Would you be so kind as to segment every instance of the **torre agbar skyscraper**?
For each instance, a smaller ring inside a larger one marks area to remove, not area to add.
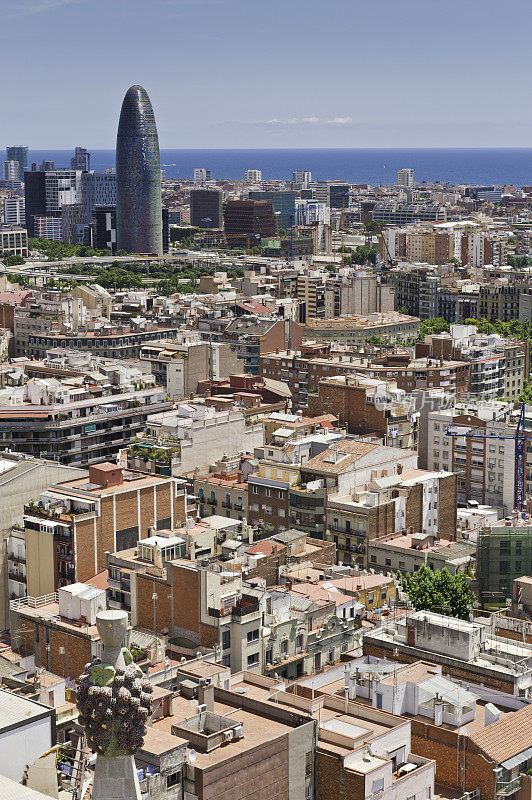
[[[117,247],[129,253],[149,253],[162,254],[162,221],[160,157],[157,130],[152,106],[147,93],[143,87],[136,85],[128,89],[122,105],[118,129],[116,150],[117,234]]]

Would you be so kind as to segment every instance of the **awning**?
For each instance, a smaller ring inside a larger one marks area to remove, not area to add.
[[[504,769],[509,770],[522,763],[527,761],[532,758],[532,747],[529,748],[514,756],[513,756],[500,764]]]

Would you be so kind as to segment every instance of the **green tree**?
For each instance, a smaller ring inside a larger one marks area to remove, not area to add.
[[[467,578],[463,573],[457,573],[453,577],[446,568],[436,571],[423,566],[412,574],[398,574],[403,589],[416,610],[425,610],[465,619],[469,617],[474,601],[474,596]]]
[[[25,259],[21,256],[17,255],[8,255],[2,260],[6,266],[15,266],[20,265],[25,263]]]

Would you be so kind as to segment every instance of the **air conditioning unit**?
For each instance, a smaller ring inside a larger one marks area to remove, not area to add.
[[[233,730],[231,730],[223,732],[223,740],[224,742],[228,742],[232,740],[234,736]]]
[[[206,704],[199,704],[196,709],[196,713],[199,714],[203,713],[207,711],[207,707]]]
[[[233,733],[234,739],[240,739],[244,737],[244,734],[243,725],[239,724],[234,728]]]

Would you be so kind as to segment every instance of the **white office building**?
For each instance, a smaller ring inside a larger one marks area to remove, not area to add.
[[[312,172],[308,171],[297,170],[293,172],[293,176],[292,181],[295,187],[300,188],[308,188],[310,184],[312,179],[311,173]]]
[[[208,181],[212,180],[212,175],[210,169],[200,168],[194,168],[194,183],[199,186],[204,185]]]
[[[12,160],[5,160],[2,165],[2,179],[5,181],[19,181],[19,162]]]
[[[247,169],[245,172],[245,184],[256,184],[261,183],[262,179],[262,175],[261,170],[255,169]]]
[[[4,205],[4,220],[5,224],[16,225],[25,225],[25,200],[21,197],[13,197],[11,198],[5,198]]]
[[[315,223],[322,223],[326,225],[330,225],[330,209],[327,204],[316,200],[300,200],[296,199],[296,225],[311,225]]]
[[[402,187],[409,188],[414,188],[414,173],[413,169],[409,168],[402,168],[397,173],[397,185]]]

